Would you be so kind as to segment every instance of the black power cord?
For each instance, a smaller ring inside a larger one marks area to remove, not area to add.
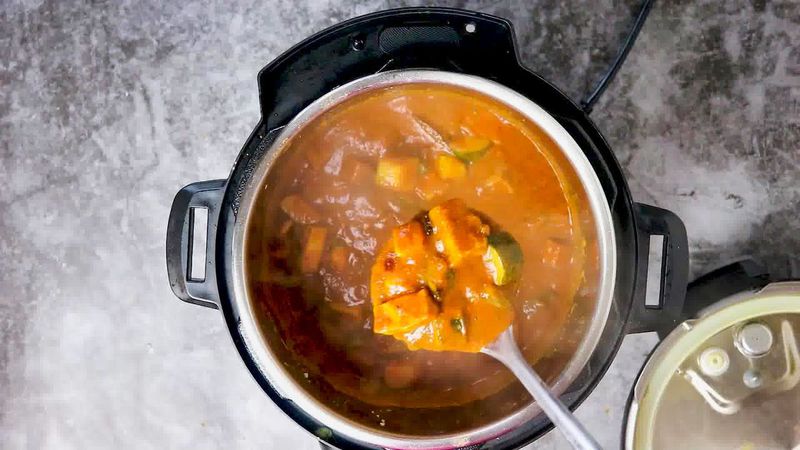
[[[634,44],[645,22],[655,0],[644,0],[632,28],[620,49],[613,63],[595,86],[593,90],[588,93],[581,102],[581,107],[586,114],[590,114],[594,106],[607,88],[621,67]]]

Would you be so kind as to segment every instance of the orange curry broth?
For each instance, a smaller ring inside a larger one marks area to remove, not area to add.
[[[250,298],[260,311],[262,327],[291,375],[312,394],[335,409],[375,425],[401,408],[461,407],[473,401],[481,424],[520,406],[528,398],[519,391],[503,396],[514,378],[498,363],[483,354],[411,350],[391,336],[374,334],[369,285],[371,267],[392,229],[449,198],[462,199],[470,209],[483,213],[518,240],[525,259],[517,282],[499,288],[514,308],[515,335],[528,362],[553,365],[544,378],[556,378],[571,350],[559,348],[578,290],[591,291],[596,287],[597,255],[594,225],[579,181],[553,141],[543,131],[506,106],[474,92],[429,84],[412,84],[360,93],[311,120],[289,143],[267,175],[250,214],[245,245],[245,269]],[[483,156],[466,166],[466,175],[447,181],[435,178],[434,157],[442,152],[441,143],[425,132],[428,124],[447,142],[470,135],[491,139],[492,145]],[[387,188],[376,183],[376,169],[381,158],[410,158],[419,166],[398,186]],[[573,344],[583,331],[576,326],[568,326]],[[386,420],[386,431],[410,431]],[[461,426],[475,425],[468,418],[450,418]],[[444,430],[431,425],[416,424],[414,430]],[[378,406],[385,412],[381,419],[369,416]]]

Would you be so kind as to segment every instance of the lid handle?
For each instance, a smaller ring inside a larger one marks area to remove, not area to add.
[[[687,319],[697,317],[700,312],[717,301],[742,292],[756,292],[765,286],[771,281],[771,277],[764,266],[753,260],[745,259],[722,267],[703,275],[690,283],[687,290],[685,303],[681,314]]]

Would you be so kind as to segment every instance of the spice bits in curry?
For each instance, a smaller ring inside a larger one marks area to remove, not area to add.
[[[390,335],[403,342],[412,350],[478,352],[511,324],[514,315],[511,305],[497,286],[513,282],[522,264],[522,252],[512,236],[499,230],[495,230],[460,199],[451,199],[434,207],[424,214],[393,229],[390,238],[381,249],[371,271],[370,292],[374,315],[373,329],[375,333]]]

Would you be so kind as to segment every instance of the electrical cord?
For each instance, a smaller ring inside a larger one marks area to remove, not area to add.
[[[587,115],[591,113],[594,106],[614,78],[621,67],[634,44],[645,22],[655,0],[644,0],[631,30],[619,50],[615,59],[612,64],[603,76],[595,86],[593,90],[588,93],[581,102],[581,106],[583,110]]]

